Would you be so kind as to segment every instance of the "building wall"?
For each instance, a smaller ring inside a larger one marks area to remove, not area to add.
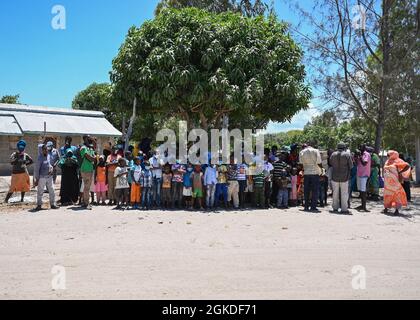
[[[38,145],[44,141],[40,135],[24,135],[23,137],[15,136],[0,136],[0,176],[6,176],[11,174],[11,170],[10,159],[11,154],[16,151],[16,145],[19,140],[23,138],[27,142],[26,153],[28,154],[36,161],[38,154]],[[112,137],[101,137],[97,139],[97,150],[99,154],[102,154],[104,146],[110,141],[114,141]],[[64,143],[65,136],[60,136],[48,135],[48,137],[53,138],[57,141],[57,145],[59,149]],[[82,136],[76,135],[72,137],[73,141],[72,142],[73,145],[77,145],[82,144],[83,141]],[[33,174],[33,164],[29,169],[30,174]]]

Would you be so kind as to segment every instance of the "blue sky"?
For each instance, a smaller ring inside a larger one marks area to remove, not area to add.
[[[109,82],[109,74],[111,63],[124,39],[128,29],[133,25],[139,26],[146,20],[153,18],[155,7],[159,0],[54,0],[2,0],[0,4],[0,37],[2,45],[0,52],[0,95],[11,94],[20,94],[22,103],[54,107],[70,107],[74,96],[93,82]],[[270,124],[268,131],[271,132],[302,128],[310,118],[319,112],[314,108],[295,116],[291,124]],[[50,24],[54,16],[51,11],[55,5],[63,5],[66,11],[66,30],[54,30]],[[275,5],[280,18],[293,23],[297,22],[297,17],[282,0],[276,0]]]

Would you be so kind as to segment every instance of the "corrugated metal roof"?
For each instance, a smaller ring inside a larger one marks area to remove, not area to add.
[[[0,114],[0,135],[22,135],[22,132],[15,118],[11,115]]]
[[[101,136],[121,136],[121,132],[114,128],[111,123],[107,120],[102,112],[78,110],[58,108],[51,108],[22,105],[18,105],[0,104],[0,115],[9,116],[13,116],[16,120],[23,133],[34,134],[40,134],[44,132],[44,122],[46,122],[46,133],[51,134],[69,135],[73,134]]]

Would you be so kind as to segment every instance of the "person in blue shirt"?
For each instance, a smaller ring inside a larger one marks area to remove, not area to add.
[[[193,208],[192,195],[192,180],[191,176],[193,172],[193,168],[192,164],[188,164],[187,169],[183,176],[183,195],[185,204],[187,209],[191,210]]]
[[[140,180],[142,198],[142,202],[141,205],[143,210],[149,210],[151,207],[152,201],[151,203],[152,195],[153,179],[152,175],[151,168],[149,161],[145,160],[147,161],[144,161],[144,169],[141,171]]]
[[[76,156],[77,148],[77,147],[72,145],[72,137],[68,136],[65,139],[65,143],[60,149],[60,157],[63,158],[67,156],[68,149],[69,150],[71,150],[74,156],[75,154]]]
[[[204,185],[206,188],[206,205],[207,209],[213,209],[215,201],[215,195],[217,180],[217,170],[216,165],[210,165],[206,168],[204,176]]]

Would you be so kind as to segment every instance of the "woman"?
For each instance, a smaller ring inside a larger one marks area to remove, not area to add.
[[[14,152],[11,156],[12,174],[11,181],[11,185],[8,193],[5,200],[5,203],[8,203],[9,199],[10,199],[14,192],[21,192],[21,202],[25,201],[24,200],[25,193],[30,191],[30,177],[28,172],[27,167],[33,164],[33,160],[28,154],[24,152],[26,147],[26,143],[24,140],[20,140],[17,144],[17,152]]]
[[[401,183],[404,178],[410,175],[411,170],[409,165],[404,161],[399,158],[399,153],[395,151],[391,150],[388,153],[388,159],[385,164],[384,169],[384,205],[385,209],[384,209],[383,213],[388,213],[389,208],[395,208],[395,215],[399,214],[399,208],[407,206],[407,199],[406,194]]]
[[[62,206],[71,205],[77,203],[79,195],[79,184],[78,167],[79,167],[77,158],[71,149],[67,149],[65,157],[62,158],[59,163],[59,167],[61,168],[62,174],[60,192],[60,201]]]
[[[380,168],[381,164],[379,156],[375,153],[373,148],[369,147],[368,152],[371,153],[371,158],[372,162],[371,167],[371,173],[369,181],[369,192],[372,200],[375,201],[379,201],[379,191],[380,183],[379,185]]]

